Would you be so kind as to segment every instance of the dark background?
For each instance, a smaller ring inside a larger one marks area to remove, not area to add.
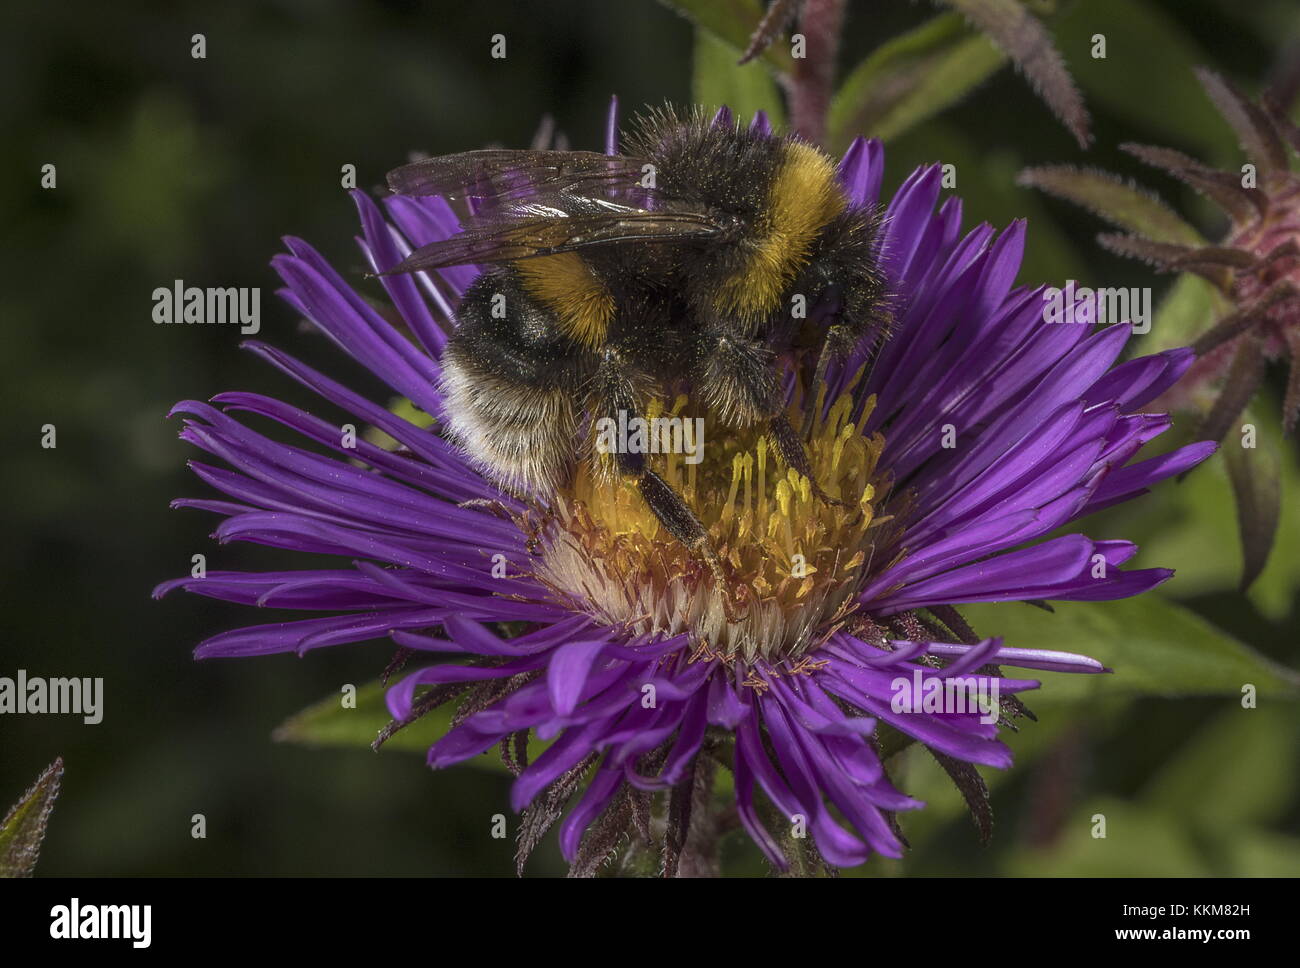
[[[239,349],[237,327],[154,326],[150,293],[159,285],[262,286],[263,338],[384,399],[375,384],[308,332],[272,294],[279,283],[267,264],[285,233],[306,237],[361,286],[354,207],[339,186],[340,165],[356,164],[360,186],[375,186],[414,149],[436,154],[495,143],[523,147],[548,112],[577,147],[598,147],[610,94],[629,107],[690,100],[692,26],[653,0],[437,3],[324,2],[105,4],[77,0],[57,5],[7,4],[0,33],[0,209],[3,213],[0,303],[5,431],[0,675],[105,677],[105,720],[95,727],[67,715],[0,718],[0,809],[59,754],[67,771],[38,870],[41,874],[378,873],[509,873],[512,843],[487,837],[487,815],[508,810],[504,775],[470,766],[434,774],[415,755],[273,744],[270,731],[290,714],[349,683],[372,681],[392,652],[383,642],[288,657],[195,664],[189,649],[207,634],[272,617],[188,595],[152,602],[153,584],[188,571],[193,553],[207,553],[210,567],[262,568],[292,559],[250,545],[215,546],[208,514],[167,509],[169,499],[206,493],[183,467],[194,454],[162,417],[174,401],[245,388],[312,404],[298,388]],[[1129,139],[1170,145],[1222,164],[1240,164],[1230,136],[1189,73],[1164,67],[1211,62],[1253,91],[1270,74],[1300,20],[1294,3],[1223,0],[1102,0],[1064,5],[1057,40],[1081,78],[1098,139],[1085,155],[1012,69],[1004,69],[964,102],[889,145],[887,192],[919,161],[959,159],[968,223],[1031,217],[1024,281],[1101,278],[1115,286],[1170,284],[1096,248],[1096,220],[1012,184],[1023,165],[1073,160],[1138,174],[1114,145]],[[1232,747],[1188,744],[1222,702],[1150,698],[1072,711],[1047,751],[1029,746],[993,801],[1003,822],[986,850],[953,805],[934,810],[931,835],[903,869],[921,873],[1072,872],[1052,818],[1102,802],[1156,811],[1151,839],[1160,840],[1161,813],[1146,797],[1152,774],[1172,760],[1212,785]],[[1263,873],[1300,858],[1294,773],[1296,718],[1274,720],[1283,740],[1250,778],[1276,803],[1246,845],[1158,844],[1119,873]],[[1265,653],[1296,665],[1295,603],[1282,594],[1268,615],[1229,588],[1203,587],[1189,604]],[[851,2],[841,71],[885,40],[935,14],[928,3]],[[1097,22],[1110,31],[1111,55],[1103,70],[1080,59]],[[1141,172],[1213,234],[1214,218],[1189,195]],[[740,838],[729,844],[729,870],[760,871],[755,852]],[[551,840],[531,868],[542,873],[563,870]],[[489,59],[489,37],[507,35],[508,59]],[[57,164],[58,189],[39,188],[42,164]],[[58,426],[57,450],[38,446],[43,423]],[[190,838],[191,814],[207,815],[207,839]],[[207,59],[190,58],[193,33],[207,35]],[[1230,505],[1203,510],[1230,519]]]

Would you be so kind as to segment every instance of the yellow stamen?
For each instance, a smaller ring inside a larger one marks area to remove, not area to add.
[[[787,467],[768,473],[769,443],[762,427],[736,432],[705,414],[704,459],[700,464],[684,464],[679,455],[648,455],[651,465],[678,489],[706,529],[734,584],[750,589],[748,612],[728,622],[722,596],[708,567],[662,528],[635,488],[580,467],[557,501],[555,523],[543,542],[537,576],[575,608],[585,609],[605,622],[621,623],[638,632],[672,635],[688,631],[708,656],[794,661],[820,641],[834,621],[841,620],[864,579],[864,565],[890,560],[893,536],[886,517],[876,517],[873,499],[889,487],[876,465],[885,442],[881,436],[863,437],[848,420],[853,407],[851,388],[833,402],[824,420],[815,421],[807,450],[813,477],[828,495],[857,504],[854,509],[833,505],[814,495],[812,480]],[[803,414],[795,405],[788,415],[793,426],[801,426]],[[682,415],[688,401],[679,396],[670,411]],[[646,409],[653,417],[667,410],[661,402]],[[824,400],[825,388],[803,396]],[[863,421],[874,403],[868,400]]]

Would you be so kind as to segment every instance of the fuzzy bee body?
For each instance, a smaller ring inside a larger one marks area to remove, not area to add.
[[[584,420],[624,411],[640,414],[650,398],[679,383],[687,361],[684,306],[673,307],[674,295],[624,275],[616,296],[600,295],[599,317],[592,309],[593,297],[551,289],[557,270],[543,264],[552,259],[578,259],[570,254],[533,259],[523,265],[539,269],[533,274],[511,264],[487,270],[464,295],[457,328],[442,357],[442,389],[449,432],[479,468],[514,492],[548,497],[566,482],[574,461],[590,457],[589,443],[581,433]],[[591,338],[598,323],[599,342]],[[540,273],[545,273],[545,284],[537,284]]]
[[[462,297],[457,329],[443,354],[443,391],[449,432],[483,471],[510,489],[547,497],[564,484],[576,461],[592,459],[589,427],[600,417],[645,413],[650,402],[684,390],[730,426],[768,424],[780,455],[800,473],[808,473],[804,445],[788,423],[776,363],[783,354],[818,360],[812,381],[821,380],[828,362],[884,328],[881,278],[875,254],[877,215],[849,205],[830,158],[809,144],[712,122],[697,111],[684,118],[664,109],[640,121],[623,155],[549,151],[479,151],[416,162],[389,174],[390,186],[401,193],[475,197],[478,209],[461,234],[417,250],[392,271],[414,271],[472,262],[491,266]],[[696,517],[638,453],[618,453],[605,463],[637,486],[669,532],[718,566]],[[807,313],[791,312],[797,296]]]

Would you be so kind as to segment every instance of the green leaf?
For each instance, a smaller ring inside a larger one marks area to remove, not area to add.
[[[1242,877],[1295,877],[1300,868],[1300,839],[1263,831],[1247,830],[1239,833],[1228,846],[1228,859],[1232,867],[1227,876]]]
[[[900,813],[899,821],[909,842],[916,848],[924,848],[947,824],[958,823],[965,831],[970,823],[962,796],[922,744],[914,744],[890,762],[888,769],[896,785],[927,805],[924,810]],[[1043,690],[1022,694],[1038,721],[1019,720],[1018,731],[1002,730],[998,738],[1012,749],[1014,760],[1010,770],[984,769],[981,774],[995,798],[999,789],[1030,770],[1039,759],[1054,748],[1064,734],[1078,726],[1080,710],[1071,704],[1040,702],[1063,677],[1048,673]],[[1084,713],[1088,717],[1090,736],[1103,736],[1124,721],[1123,713],[1133,702],[1132,697],[1100,696],[1090,700]],[[1000,841],[995,829],[994,846]]]
[[[64,767],[62,759],[58,758],[40,776],[33,785],[10,810],[0,825],[0,877],[17,878],[30,876],[37,861],[50,813],[58,796]]]
[[[314,747],[346,747],[360,749],[369,748],[379,733],[392,719],[383,699],[385,688],[379,681],[357,687],[354,708],[343,706],[343,692],[325,697],[291,717],[273,731],[274,741],[294,743]],[[393,734],[381,748],[423,753],[450,729],[457,702],[453,700],[430,711],[414,722]],[[505,766],[493,752],[469,761],[476,765],[506,772]]]
[[[1260,193],[1243,185],[1240,173],[1221,170],[1204,165],[1194,158],[1174,149],[1131,143],[1121,143],[1120,149],[1149,165],[1188,184],[1204,197],[1212,202],[1236,223],[1248,222],[1257,215],[1264,215],[1268,208],[1267,199]]]
[[[1003,874],[1016,877],[1205,877],[1214,873],[1197,848],[1196,842],[1182,825],[1171,822],[1166,814],[1124,800],[1102,797],[1090,801],[1067,821],[1060,841],[1046,849],[1028,845],[1017,846],[1006,859]],[[1099,814],[1105,818],[1105,838],[1093,837],[1094,817]]]
[[[1122,535],[1140,545],[1143,563],[1175,569],[1175,577],[1161,589],[1162,594],[1176,599],[1231,589],[1242,571],[1232,513],[1232,498],[1223,461],[1214,456],[1183,480],[1163,488],[1159,501],[1137,501],[1133,507],[1120,508],[1106,514],[1108,532]]]
[[[1296,706],[1289,701],[1281,704],[1265,702],[1253,710],[1234,706],[1213,719],[1166,761],[1144,790],[1142,798],[1147,804],[1214,829],[1247,824],[1271,824],[1282,818],[1296,790],[1297,776],[1293,770],[1279,769],[1279,764],[1294,764],[1300,751],[1300,734],[1296,729]],[[1213,765],[1214,782],[1206,783],[1206,765]]]
[[[765,6],[760,0],[660,0],[664,5],[674,10],[698,27],[730,45],[735,51],[735,60],[739,60],[740,54],[747,46],[751,35],[763,17]],[[755,59],[782,75],[789,74],[793,67],[793,59],[788,46],[774,42]]]
[[[1190,345],[1198,335],[1209,329],[1224,307],[1222,296],[1210,282],[1198,276],[1183,273],[1174,283],[1156,311],[1150,333],[1142,337],[1144,354],[1161,352],[1168,349]]]
[[[1019,603],[967,605],[960,610],[980,635],[1004,637],[1006,646],[1060,650],[1093,656],[1114,671],[1109,675],[1032,674],[1045,681],[1041,689],[1023,698],[1032,708],[1042,703],[1121,695],[1148,695],[1168,697],[1199,695],[1240,696],[1243,684],[1254,684],[1260,696],[1295,695],[1300,689],[1300,674],[1285,668],[1228,635],[1188,609],[1150,592],[1130,599],[1108,602],[1053,602],[1054,614]]]
[[[1243,558],[1243,569],[1240,586],[1243,591],[1249,588],[1264,569],[1274,544],[1281,513],[1280,464],[1277,453],[1270,447],[1245,448],[1230,438],[1222,449],[1226,462],[1235,500]]]
[[[389,401],[388,409],[390,413],[424,430],[433,427],[436,422],[435,418],[415,406],[409,399],[402,397],[394,397]],[[400,446],[398,441],[377,427],[369,426],[363,432],[363,439],[385,450],[396,451]]]
[[[1196,149],[1193,154],[1217,165],[1236,158],[1232,135],[1195,79],[1193,68],[1215,60],[1187,32],[1188,18],[1167,14],[1146,0],[1091,0],[1066,5],[1054,24],[1057,41],[1089,103],[1142,132],[1143,141],[1171,142]],[[1094,35],[1105,36],[1106,57],[1093,57]],[[1128,65],[1140,64],[1140,82],[1135,85],[1135,72]]]
[[[1250,586],[1249,599],[1262,613],[1277,621],[1286,618],[1293,608],[1300,583],[1300,501],[1294,498],[1300,492],[1300,468],[1295,457],[1294,448],[1285,446],[1276,404],[1272,399],[1258,398],[1242,418],[1256,427],[1256,448],[1271,453],[1275,459],[1279,494],[1291,496],[1281,502],[1273,549],[1263,570]],[[1239,446],[1242,438],[1239,433],[1224,440],[1224,448]],[[1220,516],[1226,518],[1227,499],[1221,497]],[[1233,577],[1243,572],[1233,572]]]
[[[758,110],[766,111],[774,128],[784,127],[784,112],[777,84],[768,70],[756,61],[737,67],[738,52],[734,47],[707,31],[697,29],[695,33],[695,47],[693,69],[693,96],[695,103],[709,107],[729,106],[738,120],[747,121]]]
[[[948,5],[959,11],[1007,53],[1029,80],[1037,93],[1075,137],[1081,147],[1086,149],[1092,140],[1088,112],[1064,62],[1045,26],[1018,0],[942,0]]]
[[[1289,700],[1279,703],[1264,702],[1256,709],[1243,709],[1234,704],[1193,735],[1165,762],[1136,798],[1121,801],[1105,798],[1091,799],[1074,812],[1064,828],[1062,840],[1046,848],[1015,848],[1003,873],[1021,876],[1293,876],[1300,867],[1300,840],[1259,828],[1284,820],[1296,790],[1295,772],[1278,766],[1293,763],[1300,746],[1295,704]],[[1092,837],[1095,814],[1105,815],[1106,835],[1102,840]]]
[[[1211,100],[1225,121],[1231,126],[1248,158],[1266,169],[1286,171],[1288,167],[1287,152],[1273,125],[1262,109],[1247,98],[1231,83],[1219,74],[1202,66],[1196,69],[1196,73]]]
[[[955,103],[990,76],[1007,61],[1006,55],[985,37],[969,28],[958,14],[952,13],[936,17],[918,28],[894,38],[877,48],[849,74],[830,104],[829,139],[833,150],[841,151],[858,135],[890,140]]]
[[[1175,578],[1161,589],[1161,594],[1181,598],[1236,589],[1244,569],[1237,524],[1234,519],[1234,501],[1224,460],[1216,455],[1180,482],[1163,486],[1159,501],[1142,501],[1106,512],[1107,529],[1135,541],[1141,547],[1143,564],[1175,568]],[[1278,622],[1290,615],[1300,583],[1300,500],[1282,500],[1276,541],[1266,567],[1250,588],[1248,598],[1263,615]],[[1241,420],[1256,425],[1256,447],[1279,453],[1280,492],[1285,495],[1300,494],[1300,468],[1289,448],[1282,449],[1283,438],[1274,401],[1262,397]],[[1239,431],[1225,437],[1224,448],[1240,447],[1242,437]]]
[[[1095,169],[1083,169],[1068,165],[1053,165],[1026,169],[1017,177],[1018,184],[1036,188],[1079,205],[1119,227],[1157,241],[1190,246],[1203,245],[1205,241],[1198,231],[1186,222],[1155,195],[1113,174]]]

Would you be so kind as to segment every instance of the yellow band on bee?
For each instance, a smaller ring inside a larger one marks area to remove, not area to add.
[[[807,262],[812,244],[820,231],[846,207],[847,202],[839,186],[833,161],[814,146],[798,141],[785,142],[783,153],[769,191],[766,214],[759,227],[759,238],[743,270],[720,286],[715,302],[716,308],[723,313],[751,318],[772,312],[801,267]]]
[[[614,296],[577,253],[562,253],[519,261],[515,266],[525,290],[557,315],[558,324],[569,338],[591,349],[597,348],[603,341],[614,312]]]

